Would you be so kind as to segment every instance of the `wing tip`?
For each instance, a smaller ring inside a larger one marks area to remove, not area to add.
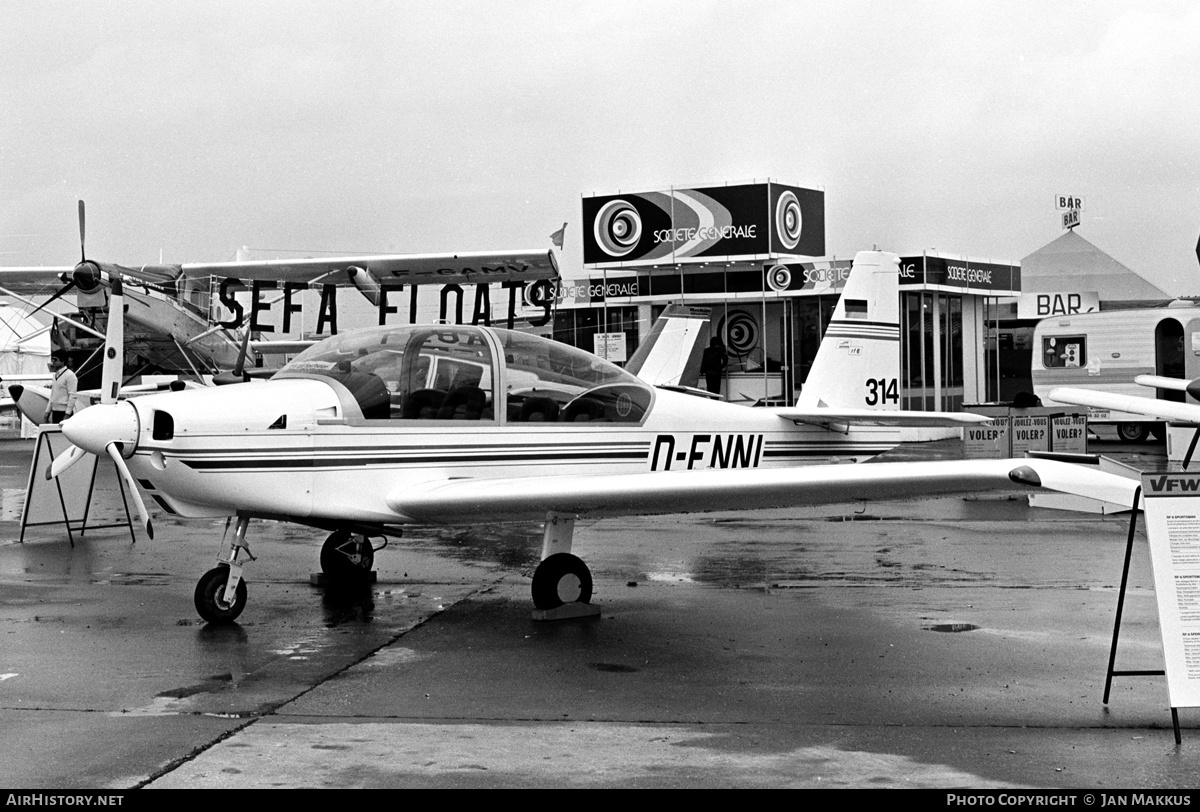
[[[1040,477],[1034,469],[1027,465],[1022,465],[1010,470],[1008,475],[1010,480],[1018,484],[1038,487],[1042,487],[1042,481]]]

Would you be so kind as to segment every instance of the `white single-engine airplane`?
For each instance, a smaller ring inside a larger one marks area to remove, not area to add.
[[[876,456],[899,441],[898,425],[958,425],[986,420],[980,416],[863,408],[882,388],[870,364],[897,351],[896,296],[885,296],[880,320],[868,295],[875,282],[898,274],[897,256],[871,252],[858,256],[813,370],[817,381],[838,381],[838,393],[858,392],[855,401],[838,403],[811,391],[798,407],[755,409],[658,389],[590,353],[529,334],[468,325],[379,327],[334,336],[312,347],[264,383],[150,395],[119,402],[108,388],[103,401],[64,421],[63,432],[74,445],[52,463],[55,475],[85,452],[110,455],[128,483],[135,479],[165,511],[185,517],[237,517],[236,531],[216,566],[201,578],[194,595],[197,611],[207,622],[232,622],[248,599],[243,572],[251,518],[286,520],[331,531],[321,551],[322,568],[330,578],[361,579],[373,563],[372,537],[395,536],[407,524],[476,524],[482,521],[545,520],[541,561],[532,579],[533,604],[541,610],[590,601],[593,581],[587,566],[571,552],[574,523],[581,518],[775,507],[985,489],[1044,487],[1132,504],[1135,482],[1059,461],[1039,459],[848,465],[811,465]],[[153,532],[141,496],[134,500],[148,534]]]

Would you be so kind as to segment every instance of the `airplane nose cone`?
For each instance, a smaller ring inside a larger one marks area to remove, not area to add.
[[[64,436],[73,444],[93,454],[103,454],[107,445],[113,442],[122,443],[124,456],[129,456],[136,446],[140,425],[135,407],[126,400],[111,404],[99,404],[88,407],[63,422],[62,429]]]

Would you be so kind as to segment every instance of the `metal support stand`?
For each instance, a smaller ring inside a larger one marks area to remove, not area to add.
[[[23,508],[19,543],[24,543],[25,528],[62,523],[67,532],[70,545],[74,547],[73,529],[77,529],[82,537],[88,530],[127,526],[131,536],[131,543],[137,542],[122,476],[117,475],[117,483],[126,519],[124,523],[118,521],[110,524],[88,524],[95,490],[96,475],[99,463],[98,458],[91,455],[77,462],[75,468],[90,464],[92,470],[86,475],[86,493],[82,505],[82,514],[80,518],[72,518],[73,514],[78,515],[80,510],[77,495],[65,493],[61,477],[53,480],[61,518],[56,517],[45,521],[33,520],[35,515],[45,515],[47,507],[37,503],[46,498],[48,485],[44,483],[44,471],[56,454],[50,436],[61,436],[61,430],[56,426],[41,428],[37,438],[26,490],[26,500]],[[78,474],[71,477],[68,487],[81,487]]]
[[[1108,705],[1113,677],[1120,676],[1165,676],[1165,670],[1115,670],[1115,665],[1123,607],[1126,592],[1137,519],[1140,510],[1136,507],[1141,501],[1141,487],[1135,491],[1134,506],[1131,512],[1121,581],[1115,618],[1103,698],[1103,703]],[[1179,725],[1177,708],[1172,706],[1171,710],[1173,730],[1176,744],[1181,744],[1181,734]]]

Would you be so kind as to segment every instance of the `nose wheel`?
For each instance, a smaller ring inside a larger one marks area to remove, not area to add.
[[[246,585],[242,578],[243,558],[254,560],[246,540],[249,517],[239,516],[233,539],[229,541],[227,552],[218,559],[219,565],[210,570],[199,580],[194,593],[194,604],[198,613],[206,622],[216,624],[231,623],[239,616],[245,607],[248,595]]]
[[[246,606],[248,594],[245,582],[239,579],[236,585],[233,600],[227,600],[225,595],[231,569],[227,566],[218,566],[207,572],[198,582],[194,596],[195,607],[201,618],[210,623],[230,623],[238,617]]]

